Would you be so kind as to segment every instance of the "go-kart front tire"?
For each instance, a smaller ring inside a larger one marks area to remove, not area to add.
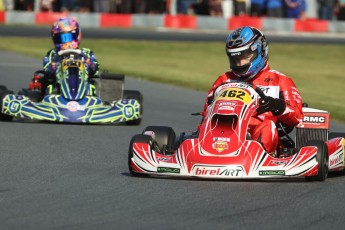
[[[151,136],[140,134],[136,134],[138,135],[133,136],[130,142],[128,154],[128,167],[131,174],[132,175],[138,177],[144,177],[148,175],[144,174],[143,174],[133,171],[131,163],[131,161],[133,157],[133,144],[136,143],[143,143],[152,144],[152,140]]]
[[[6,95],[10,94],[14,94],[14,92],[9,90],[8,91],[6,87],[5,88],[1,88],[0,90],[0,121],[11,121],[13,120],[13,116],[7,115],[8,114],[4,114],[1,112],[2,110],[3,100],[6,96]]]
[[[173,150],[174,148],[176,137],[175,131],[170,127],[166,126],[147,126],[143,132],[144,133],[148,131],[152,131],[155,135],[154,139],[158,145],[159,148],[161,152],[161,154],[165,154],[164,150]]]
[[[318,173],[316,176],[312,176],[306,177],[304,178],[308,181],[323,181],[327,178],[328,172],[328,150],[327,146],[325,142],[320,140],[312,140],[308,142],[307,142],[306,146],[314,146],[318,148],[317,152],[316,159],[318,163]]]
[[[29,97],[29,99],[33,102],[39,102],[41,101],[43,97],[42,98],[42,93],[39,91],[26,89],[24,88],[18,92],[18,95],[21,95]]]

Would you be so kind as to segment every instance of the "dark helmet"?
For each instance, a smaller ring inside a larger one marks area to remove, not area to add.
[[[226,41],[226,52],[228,56],[230,64],[230,67],[239,80],[248,81],[264,68],[267,62],[268,58],[268,46],[266,38],[261,31],[252,27],[246,26],[237,29],[229,34]]]
[[[81,39],[81,31],[78,23],[76,19],[72,17],[62,17],[64,18],[60,18],[53,24],[51,32],[52,39],[56,49],[58,50],[73,49],[77,49],[79,46]]]

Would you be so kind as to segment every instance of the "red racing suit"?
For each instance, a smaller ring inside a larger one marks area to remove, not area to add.
[[[270,111],[251,118],[249,125],[249,134],[251,135],[251,139],[260,141],[265,149],[269,153],[274,153],[278,146],[279,140],[278,134],[275,123],[279,120],[286,125],[293,127],[297,125],[303,117],[302,108],[302,99],[292,79],[277,71],[271,70],[268,63],[256,76],[248,81],[248,82],[260,87],[266,95],[275,98],[280,98],[284,100],[286,104],[286,109],[280,116],[274,116]],[[217,87],[232,80],[238,80],[238,79],[233,72],[229,71],[219,76],[212,86],[208,94],[202,115],[205,116],[208,107],[213,97],[213,94]]]

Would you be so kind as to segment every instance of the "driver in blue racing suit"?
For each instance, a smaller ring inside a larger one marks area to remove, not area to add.
[[[29,90],[37,90],[41,91],[41,95],[50,94],[58,87],[56,80],[56,73],[57,67],[56,63],[59,61],[59,57],[58,52],[62,50],[71,49],[79,49],[82,51],[82,55],[86,57],[85,62],[87,63],[89,76],[98,75],[99,65],[93,51],[87,48],[78,48],[82,38],[81,30],[79,24],[75,18],[71,17],[64,17],[57,20],[52,26],[51,35],[55,48],[49,50],[43,60],[43,73],[39,71],[36,72],[32,80],[29,84]],[[94,96],[95,92],[94,82],[90,80],[89,94]]]

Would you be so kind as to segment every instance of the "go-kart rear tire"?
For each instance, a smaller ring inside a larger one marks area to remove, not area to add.
[[[134,99],[138,101],[140,105],[140,114],[143,114],[143,96],[140,91],[134,90],[124,90],[123,93],[123,99]]]
[[[176,135],[174,131],[171,127],[165,126],[149,126],[144,129],[143,133],[147,131],[151,131],[155,133],[155,140],[160,150],[163,150],[164,146],[171,150],[174,148],[175,141],[176,139]]]
[[[139,177],[143,177],[148,175],[144,174],[143,174],[133,171],[131,165],[131,160],[133,157],[133,144],[136,143],[143,143],[152,144],[152,140],[151,136],[140,134],[136,134],[138,135],[133,136],[130,142],[128,154],[128,167],[131,174],[131,175]]]
[[[123,93],[123,99],[134,99],[138,101],[140,105],[140,115],[144,114],[143,113],[143,96],[140,91],[134,90],[124,90]],[[126,125],[131,125],[135,126],[136,125],[140,125],[142,120],[140,117],[139,119],[128,121],[125,122]]]
[[[131,126],[136,126],[141,124],[142,119],[140,118],[135,120],[126,121],[125,124]]]
[[[328,150],[327,146],[325,142],[320,140],[311,140],[310,142],[309,140],[305,146],[315,146],[318,148],[317,152],[316,159],[319,165],[318,166],[318,175],[314,176],[305,177],[307,181],[323,181],[327,178],[328,172]]]
[[[6,86],[2,85],[0,85],[0,95],[2,91],[8,90]]]
[[[345,138],[345,133],[337,132],[330,132],[328,136],[328,138],[329,140],[334,138],[341,137]]]
[[[32,102],[40,102],[42,99],[42,93],[39,91],[31,90],[23,88],[23,89],[18,92],[18,96],[19,95],[27,96]]]
[[[11,121],[13,120],[13,116],[7,115],[8,114],[3,114],[1,111],[2,111],[3,99],[4,99],[6,95],[10,94],[14,94],[14,92],[9,90],[5,87],[7,89],[1,88],[3,89],[0,89],[0,121]]]

